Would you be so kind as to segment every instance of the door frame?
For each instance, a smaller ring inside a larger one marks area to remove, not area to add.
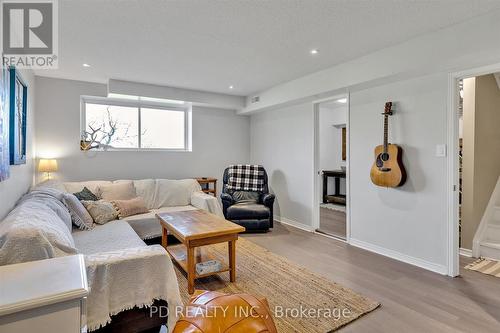
[[[320,154],[319,149],[320,145],[319,138],[319,104],[326,102],[336,100],[343,98],[347,98],[346,132],[346,237],[345,242],[350,243],[351,228],[350,199],[350,95],[348,91],[347,92],[322,99],[313,101],[313,167],[313,173],[312,177],[313,181],[313,199],[312,222],[312,231],[316,232],[320,225],[321,183],[322,179],[319,168],[319,162]],[[331,237],[341,241],[345,241],[341,239],[333,236]],[[330,237],[331,236],[321,233],[319,234]]]
[[[460,275],[459,256],[459,190],[459,169],[458,155],[459,149],[458,145],[459,141],[459,119],[458,114],[459,88],[458,82],[463,79],[500,72],[500,63],[485,66],[449,73],[448,79],[447,128],[447,145],[449,148],[449,153],[447,159],[447,190],[447,199],[448,203],[447,220],[447,238],[448,248],[447,259],[448,275],[454,277]]]

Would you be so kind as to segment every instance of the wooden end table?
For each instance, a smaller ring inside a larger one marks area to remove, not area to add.
[[[188,291],[191,295],[194,291],[194,283],[195,279],[230,271],[230,281],[234,282],[236,278],[236,242],[239,233],[244,232],[245,228],[224,219],[218,216],[203,210],[192,210],[186,211],[156,214],[162,227],[162,245],[167,251],[178,265],[187,273],[188,287]],[[229,265],[225,265],[218,271],[200,275],[196,273],[195,266],[197,262],[204,262],[212,259],[207,254],[202,252],[201,246],[209,245],[224,242],[228,242]],[[178,239],[183,244],[167,246],[167,236],[169,233]]]
[[[210,194],[216,197],[217,195],[217,180],[216,178],[204,177],[198,177],[200,178],[195,178],[198,182],[202,188],[202,191],[205,193]],[[209,187],[211,183],[212,187]]]

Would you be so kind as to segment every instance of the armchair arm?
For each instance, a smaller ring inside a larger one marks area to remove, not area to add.
[[[266,193],[261,196],[261,200],[262,204],[263,204],[270,209],[270,217],[269,221],[270,225],[270,228],[273,228],[274,221],[273,204],[274,206],[275,196],[274,194]]]
[[[201,191],[197,191],[192,193],[191,198],[191,205],[197,208],[205,210],[209,212],[217,215],[223,218],[223,213],[217,198],[211,195],[205,193]]]
[[[221,193],[221,200],[224,202],[225,201],[230,204],[234,204],[234,200],[231,195],[230,195],[227,193]]]
[[[274,194],[266,193],[261,196],[261,203],[270,208],[272,208],[273,205],[275,200],[275,196]]]
[[[223,215],[226,216],[227,209],[236,202],[234,200],[232,197],[232,196],[227,193],[221,193],[221,199],[223,207]]]
[[[90,292],[88,299],[87,325],[92,330],[104,326],[111,320],[110,316],[135,306],[141,307],[147,304],[151,304],[155,299],[162,299],[168,302],[169,315],[168,320],[169,328],[174,326],[177,318],[176,306],[182,306],[178,284],[173,264],[165,249],[158,245],[154,245],[97,253],[85,256],[87,275]]]

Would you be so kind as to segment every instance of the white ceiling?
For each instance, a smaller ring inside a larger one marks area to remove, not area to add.
[[[500,1],[496,0],[290,0],[248,1],[238,0],[226,1],[204,0],[60,0],[59,7],[59,69],[35,72],[39,75],[105,83],[110,78],[241,95],[246,95],[404,41],[408,39],[500,8]],[[319,49],[319,54],[314,56],[308,52],[313,48]],[[90,68],[81,67],[83,63],[92,64]],[[228,89],[228,85],[235,85],[233,90]]]

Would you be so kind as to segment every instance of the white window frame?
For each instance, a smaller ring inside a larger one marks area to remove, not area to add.
[[[122,148],[118,147],[93,149],[95,151],[161,151],[184,152],[192,152],[192,103],[187,103],[182,105],[136,100],[129,100],[105,97],[85,96],[81,96],[80,127],[80,136],[86,129],[86,104],[95,104],[128,107],[134,107],[138,109],[138,143],[139,147],[135,148]],[[141,148],[141,109],[143,108],[162,109],[166,111],[180,111],[184,112],[184,148],[174,149],[176,148]]]

